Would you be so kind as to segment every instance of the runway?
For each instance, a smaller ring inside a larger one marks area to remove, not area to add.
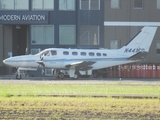
[[[61,83],[65,84],[63,83],[72,84],[103,84],[103,83],[107,84],[107,83],[109,84],[116,83],[114,84],[119,83],[127,84],[138,85],[156,85],[160,86],[160,79],[157,78],[153,79],[151,79],[147,78],[149,79],[144,78],[146,79],[140,78],[80,78],[77,80],[72,80],[71,78],[67,78],[62,80],[52,77],[29,77],[23,78],[20,80],[18,80],[13,77],[3,77],[5,76],[1,77],[0,75],[0,84],[10,84],[14,83],[29,84],[41,84],[45,83],[44,84],[48,83],[50,84]]]

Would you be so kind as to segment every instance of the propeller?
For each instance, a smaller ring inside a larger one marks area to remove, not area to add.
[[[40,60],[38,60],[35,62],[39,64],[38,67],[39,68],[41,68],[42,72],[41,74],[44,74],[44,70],[45,66],[43,59],[44,59],[44,54],[42,55],[40,55]]]

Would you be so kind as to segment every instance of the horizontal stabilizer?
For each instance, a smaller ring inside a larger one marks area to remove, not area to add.
[[[139,53],[135,54],[127,59],[131,60],[144,60],[148,54],[148,52],[144,51],[140,52],[137,52]]]

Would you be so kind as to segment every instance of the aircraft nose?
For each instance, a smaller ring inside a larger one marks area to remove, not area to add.
[[[4,59],[6,60],[3,60],[3,63],[7,65],[10,65],[10,61],[8,59]]]
[[[3,63],[6,64],[6,60],[7,59],[3,60]]]

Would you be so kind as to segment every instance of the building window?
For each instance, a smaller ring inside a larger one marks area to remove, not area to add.
[[[157,54],[160,55],[160,40],[157,40],[156,48],[157,50]]]
[[[157,9],[160,9],[160,0],[157,0]]]
[[[80,3],[80,9],[83,10],[99,10],[100,8],[100,0],[81,0]]]
[[[111,0],[111,8],[114,9],[119,9],[120,7],[120,0]]]
[[[84,25],[80,26],[80,42],[79,40],[80,45],[99,45],[99,26],[95,25]]]
[[[28,10],[29,8],[29,1],[27,0],[0,0],[0,9],[3,10]]]
[[[59,10],[75,10],[75,0],[59,0]]]
[[[111,40],[110,43],[110,49],[119,49],[120,47],[120,40]]]
[[[60,25],[59,38],[59,44],[62,45],[75,45],[76,43],[76,29],[75,25]]]
[[[54,0],[32,0],[32,10],[53,10],[54,8]]]
[[[31,32],[32,44],[54,44],[54,26],[52,25],[44,25],[46,26],[42,25],[32,25],[31,28]]]
[[[41,51],[40,48],[38,49],[31,49],[31,54],[34,55],[40,52]]]
[[[143,7],[143,0],[134,0],[134,8],[138,9],[142,9]]]

